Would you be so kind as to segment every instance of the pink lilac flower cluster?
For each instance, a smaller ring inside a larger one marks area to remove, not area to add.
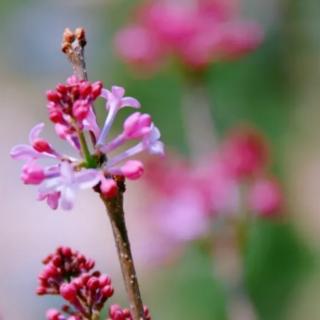
[[[54,253],[45,258],[43,262],[45,266],[44,270],[39,274],[39,285],[37,291],[38,295],[59,295],[71,305],[63,306],[62,311],[51,309],[47,312],[47,320],[62,320],[67,318],[62,314],[69,314],[68,320],[85,319],[91,319],[92,314],[99,314],[105,303],[113,294],[114,290],[112,286],[110,277],[97,271],[92,271],[95,264],[93,260],[87,258],[78,252],[68,247],[59,247]]]
[[[145,170],[141,161],[129,159],[144,151],[152,154],[163,155],[164,147],[160,139],[160,133],[149,115],[135,112],[126,119],[123,125],[123,131],[111,139],[110,130],[120,109],[125,107],[140,108],[140,103],[132,97],[125,97],[125,89],[114,85],[111,90],[105,89],[100,81],[92,83],[72,77],[68,78],[66,83],[58,84],[55,89],[47,91],[47,96],[49,117],[54,126],[58,136],[69,143],[79,154],[78,158],[60,153],[45,139],[40,136],[45,126],[42,122],[33,128],[29,135],[29,144],[17,145],[11,151],[12,158],[25,161],[22,170],[21,179],[25,184],[39,185],[38,199],[47,201],[48,205],[53,209],[60,207],[65,210],[73,209],[76,192],[81,189],[93,188],[106,198],[116,196],[118,189],[118,181],[125,178],[133,180],[139,179]],[[100,97],[105,100],[107,115],[102,130],[98,125],[95,113],[94,102]],[[109,154],[126,143],[137,140],[136,144],[111,157]],[[93,147],[90,148],[87,142],[89,137]],[[48,160],[54,162],[48,166]]]
[[[240,20],[237,8],[233,0],[194,0],[186,1],[164,0],[152,0],[145,3],[138,11],[138,17],[135,22],[119,32],[116,37],[116,46],[119,54],[125,61],[131,64],[141,66],[154,67],[169,54],[174,54],[188,67],[194,69],[203,69],[213,62],[223,60],[236,59],[256,49],[262,41],[263,33],[260,27],[256,23]]]
[[[244,213],[243,210],[251,213],[255,216],[266,217],[274,217],[280,213],[282,206],[282,192],[277,180],[268,174],[268,154],[266,142],[260,134],[253,130],[243,128],[231,134],[215,153],[203,161],[195,165],[179,159],[164,163],[156,161],[150,161],[147,177],[148,187],[152,186],[156,193],[157,200],[152,203],[151,211],[158,227],[166,237],[173,237],[177,240],[185,241],[194,239],[208,232],[211,224],[209,221],[222,218],[235,217]]]
[[[46,257],[43,261],[45,267],[38,277],[39,281],[39,285],[37,291],[38,295],[60,295],[68,304],[63,305],[61,310],[53,309],[48,310],[46,316],[48,320],[74,320],[97,319],[106,302],[113,295],[114,290],[109,276],[93,270],[95,263],[93,260],[87,258],[82,254],[68,247],[58,247],[54,253]],[[126,309],[122,310],[118,305],[111,305],[109,313],[111,320],[132,320],[130,312]],[[151,320],[149,312],[145,307],[146,319]]]

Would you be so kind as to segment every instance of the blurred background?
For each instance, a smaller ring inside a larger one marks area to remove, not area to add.
[[[10,147],[18,143],[26,143],[30,127],[41,121],[48,123],[44,92],[71,75],[70,65],[60,51],[61,36],[65,27],[83,26],[87,29],[88,44],[86,54],[90,80],[103,80],[106,87],[116,84],[126,87],[128,95],[138,98],[143,106],[143,111],[150,113],[162,132],[162,139],[171,150],[187,155],[186,139],[183,131],[180,105],[183,92],[181,74],[178,67],[169,65],[152,74],[137,73],[119,59],[114,47],[114,33],[134,19],[134,9],[140,1],[126,0],[72,0],[68,1],[2,0],[0,4],[0,56],[1,110],[0,124],[2,164],[0,168],[1,212],[0,235],[0,314],[4,320],[43,319],[46,308],[60,305],[59,299],[36,297],[37,276],[42,268],[40,260],[61,244],[74,247],[97,261],[98,268],[112,276],[114,285],[117,289],[113,301],[126,305],[126,301],[110,228],[102,205],[94,193],[84,192],[78,198],[75,210],[71,212],[52,211],[43,203],[35,201],[36,190],[23,185],[19,180],[20,166],[9,158]],[[319,3],[315,0],[242,0],[241,14],[259,23],[265,31],[265,39],[256,51],[239,60],[212,64],[208,69],[206,80],[217,132],[221,136],[237,124],[245,122],[262,131],[269,141],[272,155],[272,172],[280,179],[285,199],[285,218],[277,221],[262,219],[255,221],[251,227],[244,261],[246,285],[258,318],[266,320],[289,319],[320,319],[320,263],[320,147],[319,143],[320,97],[320,16]],[[128,185],[126,210],[145,303],[150,307],[154,319],[215,320],[226,320],[226,300],[224,287],[213,274],[211,258],[206,255],[197,243],[189,242],[178,258],[171,258],[159,263],[145,258],[145,249],[154,235],[138,216],[147,192],[141,183]],[[62,148],[68,148],[53,135],[52,127],[47,126],[45,135]],[[164,252],[169,244],[164,242]]]

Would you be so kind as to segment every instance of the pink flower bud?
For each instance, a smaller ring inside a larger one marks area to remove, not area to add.
[[[34,140],[32,145],[35,150],[41,153],[45,152],[50,153],[52,152],[52,149],[50,145],[46,140],[39,138],[35,140]]]
[[[87,284],[88,288],[92,290],[94,290],[98,288],[99,286],[99,280],[97,278],[93,277],[92,277],[88,280]]]
[[[109,276],[105,275],[101,275],[99,278],[99,280],[100,286],[104,286],[112,284],[111,283],[111,278]]]
[[[54,123],[63,123],[64,121],[62,112],[57,110],[53,110],[49,112],[49,116],[50,120]]]
[[[65,95],[68,91],[68,90],[67,86],[61,83],[57,85],[56,88],[57,92],[58,92],[63,95]]]
[[[251,129],[247,129],[236,132],[230,137],[225,146],[224,153],[225,160],[228,165],[235,176],[241,178],[254,175],[260,172],[266,164],[268,157],[268,152],[266,143],[262,136],[257,132]]]
[[[27,184],[37,185],[43,182],[46,176],[45,175],[43,168],[42,169],[39,165],[34,162],[30,162],[28,163],[27,163],[23,166],[22,171],[21,178],[24,183]]]
[[[60,101],[61,97],[61,95],[57,92],[53,90],[48,90],[46,93],[46,94],[48,101],[55,102],[53,103],[58,103]]]
[[[140,138],[147,134],[151,131],[151,126],[152,120],[150,115],[146,114],[142,114],[138,112],[136,112],[129,116],[124,123],[124,133],[127,139],[135,139]]]
[[[116,182],[112,179],[107,179],[103,178],[101,181],[100,189],[104,197],[109,198],[115,197],[117,195],[118,189]]]
[[[113,287],[110,285],[106,285],[108,286],[103,287],[102,291],[101,291],[104,298],[109,298],[113,295],[114,291]]]
[[[61,247],[61,253],[66,257],[72,257],[70,256],[77,254],[69,247]]]
[[[60,290],[60,295],[66,300],[71,302],[75,300],[77,295],[77,290],[75,285],[71,283],[65,283],[61,285]]]
[[[143,174],[144,172],[144,168],[142,162],[135,160],[129,160],[122,166],[120,170],[124,176],[131,180],[136,180],[140,178]]]
[[[47,320],[60,320],[60,316],[61,314],[58,310],[54,309],[49,309],[46,314],[46,316]]]
[[[282,198],[282,193],[279,186],[276,181],[264,179],[256,182],[252,187],[249,193],[248,198],[248,203],[251,209],[255,211],[259,215],[267,217],[271,217],[279,213],[279,211],[281,208],[283,199]]]
[[[80,101],[76,101],[73,106],[73,114],[75,118],[79,121],[81,121],[85,119],[87,117],[90,110],[90,106],[87,102],[79,100]]]
[[[88,96],[91,93],[92,89],[92,88],[91,84],[87,82],[88,83],[83,83],[80,87],[80,96],[84,98]]]
[[[104,84],[100,81],[97,81],[92,84],[92,90],[91,94],[93,99],[95,99],[100,96],[102,91],[103,85]]]
[[[41,286],[40,285],[37,289],[36,293],[39,295],[45,295],[47,292],[46,288]]]

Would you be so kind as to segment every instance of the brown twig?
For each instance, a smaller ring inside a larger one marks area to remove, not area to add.
[[[116,197],[109,199],[101,198],[105,204],[112,228],[124,281],[128,297],[133,320],[145,320],[144,309],[133,259],[127,230],[125,220],[125,216],[123,206],[123,201],[124,185],[123,181],[118,181],[119,191]],[[86,80],[88,79],[84,55],[84,49],[86,42],[85,32],[83,28],[78,28],[73,32],[69,29],[65,29],[63,36],[62,46],[62,50],[67,56],[73,67],[74,73],[80,80]]]
[[[123,277],[130,305],[131,312],[134,320],[145,320],[143,303],[141,296],[136,272],[133,259],[125,221],[125,216],[123,208],[123,193],[119,191],[117,196],[108,200],[103,199],[110,219],[119,259]]]
[[[80,80],[88,80],[86,65],[84,55],[84,48],[87,42],[86,41],[85,30],[82,28],[78,28],[73,32],[68,28],[66,28],[63,34],[63,37],[61,49],[67,56],[73,67],[74,73]]]

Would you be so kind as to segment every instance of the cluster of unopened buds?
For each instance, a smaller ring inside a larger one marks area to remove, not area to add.
[[[100,314],[107,301],[113,295],[114,290],[109,276],[93,270],[95,262],[76,251],[68,247],[58,247],[54,253],[46,257],[43,261],[45,267],[38,277],[39,281],[37,292],[40,295],[59,295],[65,300],[67,304],[62,306],[61,310],[51,309],[47,310],[47,320],[87,320],[100,319]],[[108,320],[132,320],[131,312],[127,309],[122,309],[117,305],[111,305],[109,311],[109,316]],[[145,316],[147,320],[151,320],[149,312],[145,307]]]
[[[246,217],[262,217],[269,218],[278,216],[283,206],[283,197],[281,188],[276,178],[270,176],[268,162],[268,150],[266,142],[262,136],[255,130],[246,128],[241,128],[230,135],[213,154],[197,164],[191,164],[186,161],[172,157],[171,162],[166,161],[165,163],[151,160],[147,173],[148,191],[152,185],[157,199],[150,204],[149,212],[153,212],[153,216],[160,231],[165,237],[175,240],[191,240],[204,235],[210,231],[211,221],[215,223],[224,219],[228,220]]]
[[[119,110],[125,107],[140,108],[140,103],[132,97],[125,97],[125,89],[114,85],[111,90],[105,89],[100,81],[92,83],[84,80],[80,80],[75,76],[71,76],[66,83],[58,84],[55,89],[47,91],[47,96],[49,117],[54,126],[58,136],[69,143],[79,154],[79,158],[62,154],[57,150],[45,139],[40,136],[44,127],[43,123],[36,125],[29,134],[29,144],[17,145],[11,150],[11,155],[14,159],[26,161],[22,169],[21,179],[25,184],[39,185],[38,200],[46,200],[51,209],[61,208],[69,211],[73,206],[76,192],[80,189],[93,188],[106,198],[115,197],[125,178],[133,180],[139,179],[145,170],[141,161],[128,159],[146,150],[151,154],[163,155],[164,147],[160,139],[160,133],[153,123],[150,115],[135,112],[126,119],[123,125],[123,132],[111,139],[109,133]],[[94,102],[100,97],[105,100],[107,115],[103,126],[100,130],[95,114]],[[136,140],[137,144],[111,157],[109,154],[127,142]],[[53,160],[52,165],[41,165],[40,160]],[[92,146],[89,148],[88,139],[90,139]]]
[[[263,33],[260,27],[252,22],[239,20],[238,9],[233,0],[196,0],[182,1],[168,0],[153,0],[145,2],[139,9],[137,21],[120,31],[116,38],[116,46],[121,57],[127,62],[134,65],[154,67],[169,54],[174,54],[182,62],[193,69],[203,68],[216,61],[238,58],[256,49],[263,39]]]

